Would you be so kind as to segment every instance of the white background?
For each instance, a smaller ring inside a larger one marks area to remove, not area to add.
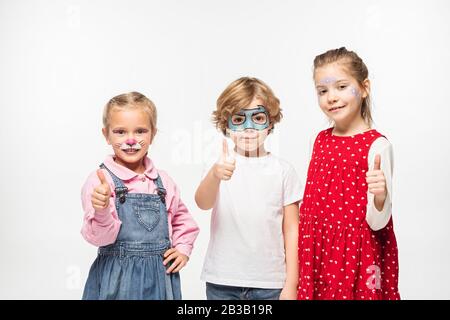
[[[281,100],[284,118],[268,141],[272,151],[293,163],[301,177],[305,178],[309,138],[328,125],[317,104],[312,79],[312,63],[315,56],[329,49],[344,46],[357,52],[367,64],[373,86],[373,110],[376,126],[394,145],[395,158],[393,212],[400,257],[400,291],[404,299],[450,299],[449,204],[449,151],[450,1],[345,0],[341,1],[243,1],[239,0],[215,1],[0,1],[0,104],[1,108],[0,209],[0,299],[79,299],[90,265],[96,256],[96,249],[83,240],[80,234],[83,213],[80,202],[80,189],[89,173],[94,170],[110,151],[101,134],[101,114],[104,104],[114,95],[133,90],[142,92],[155,102],[159,113],[159,132],[150,153],[157,166],[169,172],[181,189],[182,197],[201,228],[190,263],[182,272],[183,296],[187,299],[204,299],[204,285],[199,278],[209,236],[209,214],[196,208],[194,194],[206,162],[220,149],[220,137],[209,120],[217,98],[230,82],[243,75],[259,77],[270,85]]]

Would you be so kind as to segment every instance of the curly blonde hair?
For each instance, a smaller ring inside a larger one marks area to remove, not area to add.
[[[269,115],[269,121],[272,126],[271,133],[273,129],[274,124],[280,122],[282,115],[279,99],[274,94],[271,88],[265,83],[257,78],[247,77],[241,77],[230,84],[222,93],[217,100],[217,108],[212,114],[212,120],[216,127],[225,135],[227,135],[228,119],[231,115],[235,114],[251,103],[254,98],[259,98],[263,103]]]

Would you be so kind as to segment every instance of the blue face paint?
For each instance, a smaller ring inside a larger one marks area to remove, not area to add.
[[[351,87],[351,91],[352,95],[356,96],[354,97],[359,97],[360,95],[360,94],[359,90],[355,89],[357,88]]]
[[[249,109],[243,109],[237,113],[232,115],[228,119],[228,128],[233,131],[243,131],[247,129],[263,130],[269,127],[269,116],[264,106],[258,104],[257,108]]]
[[[319,82],[322,84],[327,84],[334,83],[338,80],[336,78],[332,77],[327,77],[323,79]]]
[[[328,85],[336,83],[338,80],[337,78],[331,77],[326,77],[322,79],[321,79],[319,83],[323,85]],[[356,97],[360,97],[361,95],[360,91],[354,87],[350,86],[352,87],[349,87],[351,91],[351,94]]]

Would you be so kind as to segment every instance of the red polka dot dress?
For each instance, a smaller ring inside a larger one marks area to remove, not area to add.
[[[315,141],[308,171],[307,182],[303,199],[300,209],[299,240],[299,278],[298,299],[400,299],[398,288],[398,251],[391,218],[386,227],[378,231],[373,231],[366,222],[367,196],[366,172],[368,171],[368,155],[371,144],[382,135],[374,129],[357,135],[344,137],[332,135],[332,127],[319,133]]]

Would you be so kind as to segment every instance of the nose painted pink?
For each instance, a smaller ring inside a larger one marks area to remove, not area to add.
[[[134,139],[128,139],[124,142],[129,145],[133,145],[137,143],[138,142]]]

